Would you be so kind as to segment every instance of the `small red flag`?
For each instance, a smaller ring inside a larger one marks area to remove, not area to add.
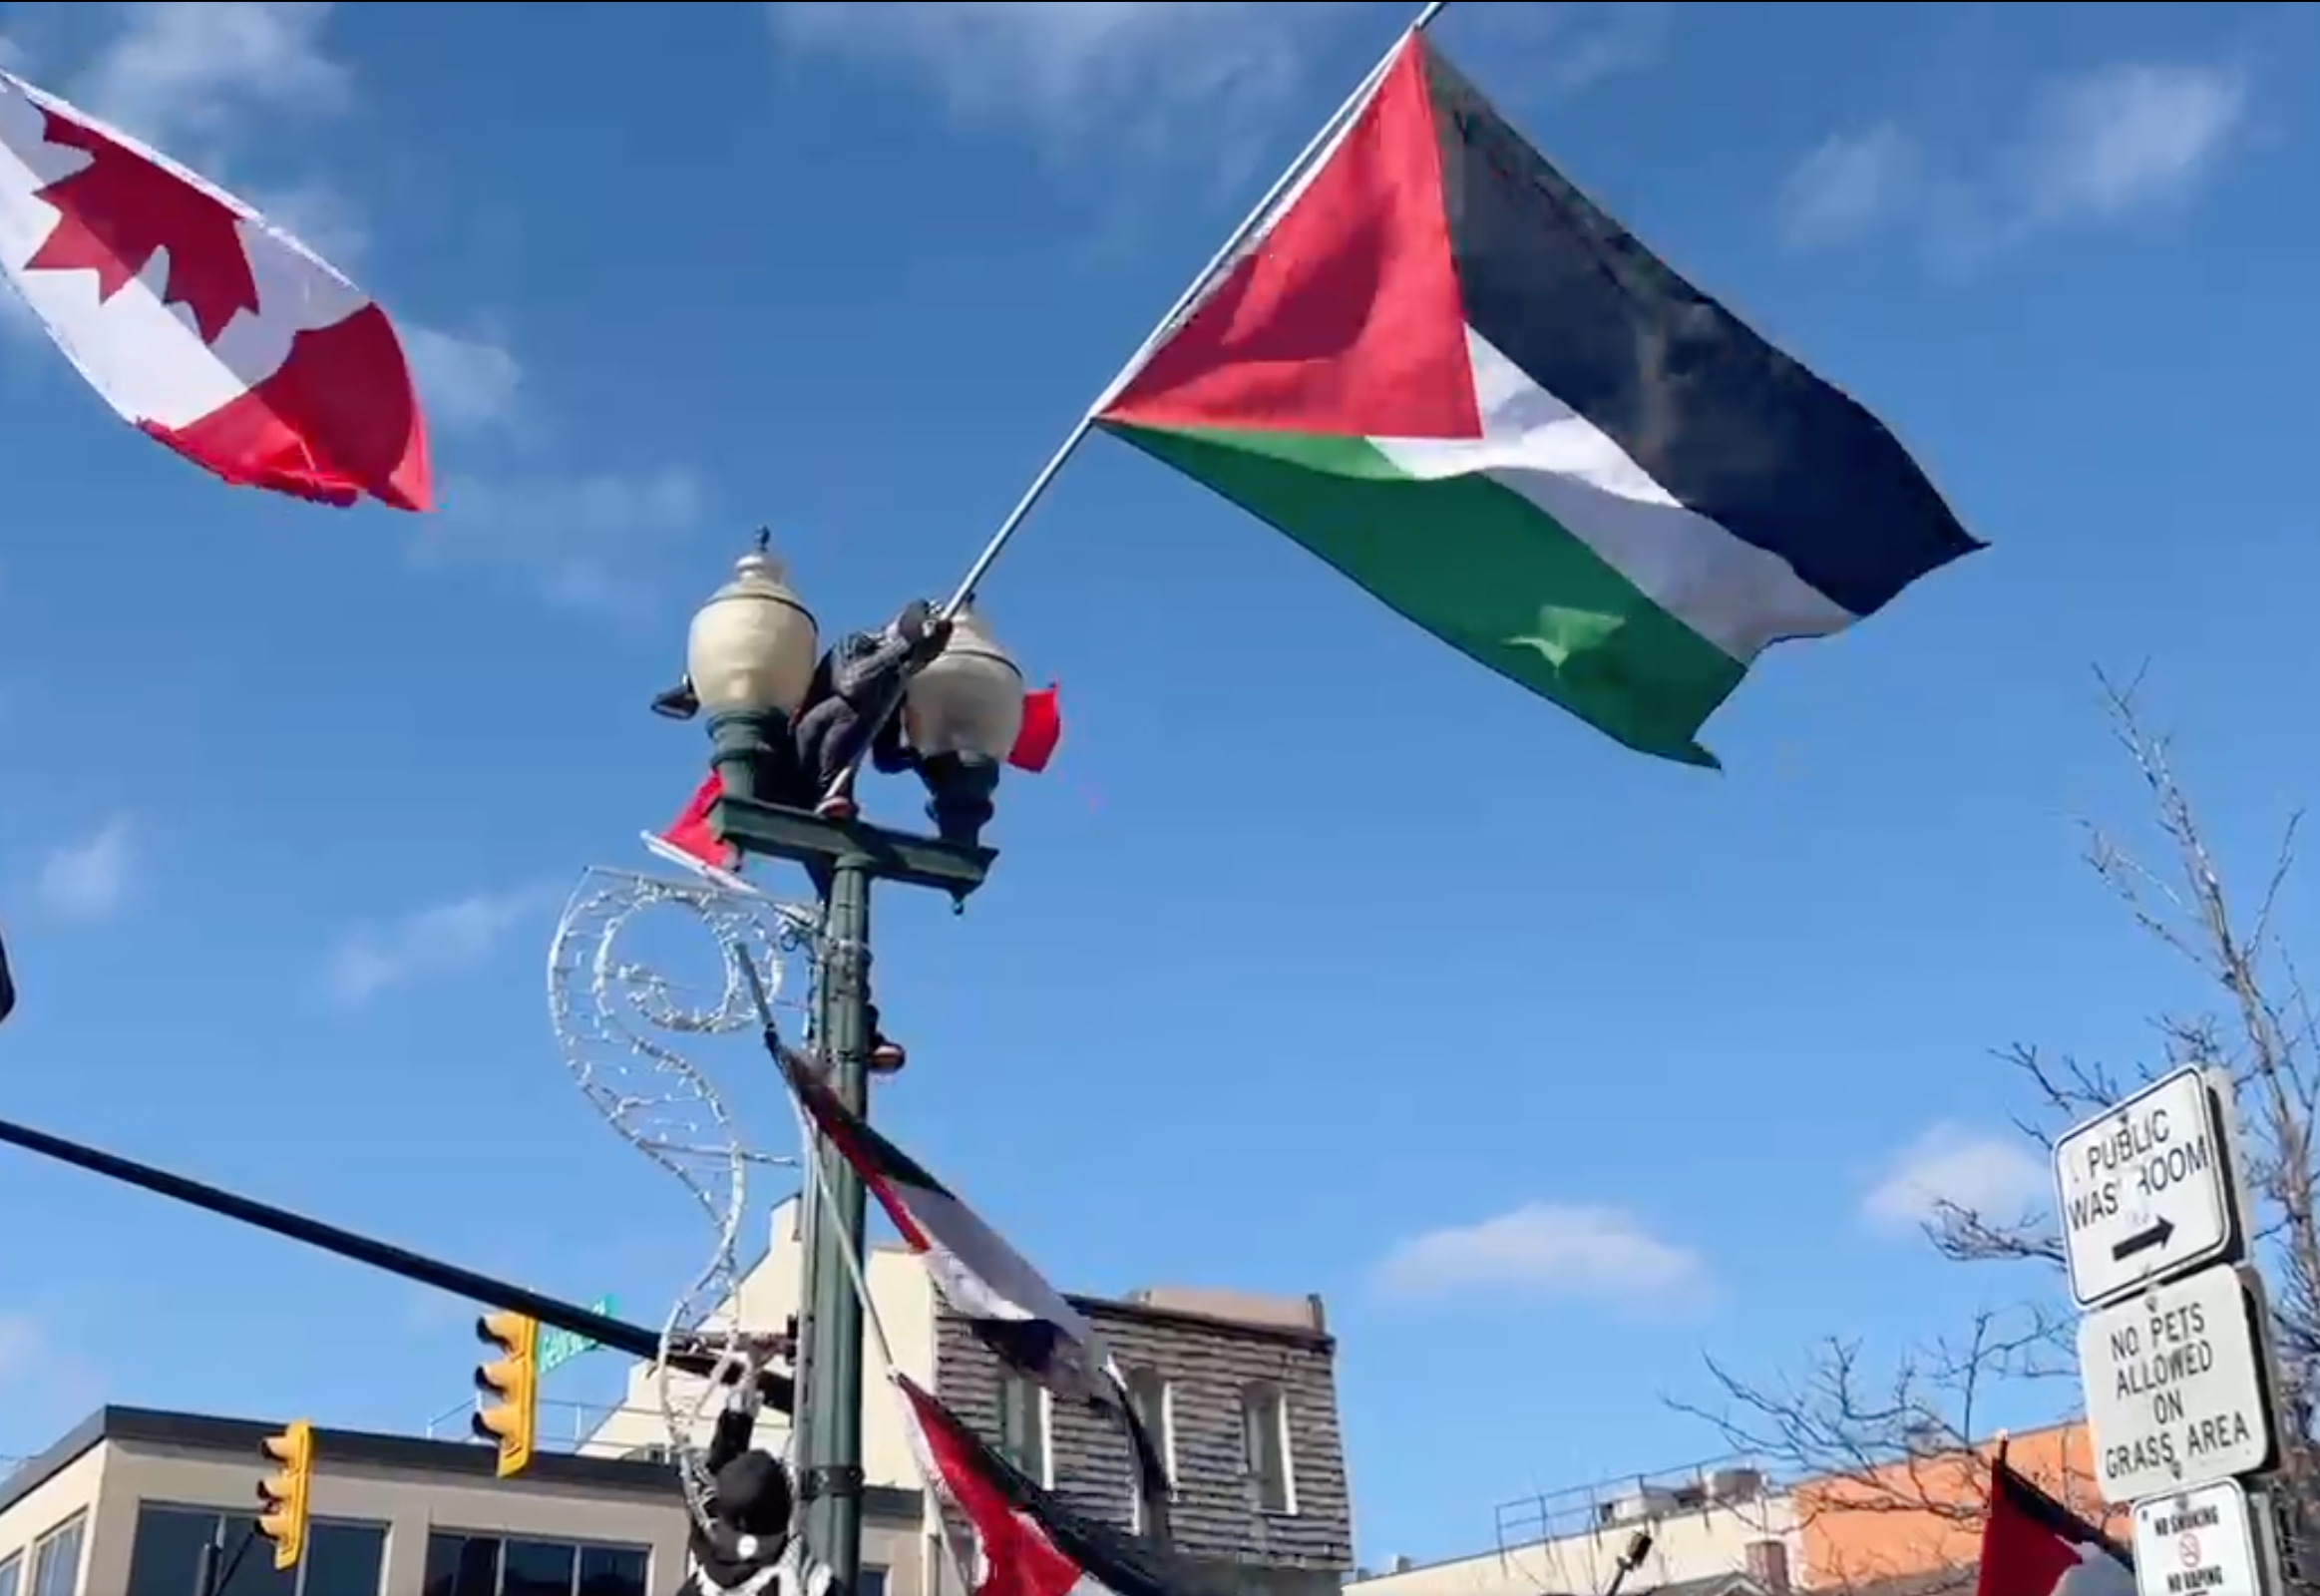
[[[661,843],[713,869],[738,871],[738,854],[713,830],[708,816],[723,792],[720,777],[713,771],[706,776],[674,821],[657,836]],[[1022,724],[1006,762],[1029,773],[1039,773],[1047,767],[1058,747],[1062,731],[1056,684],[1025,694]]]
[[[1040,773],[1046,768],[1057,749],[1062,732],[1058,684],[1051,683],[1046,688],[1025,694],[1022,721],[1016,740],[1007,757],[1008,763],[1027,772]]]
[[[710,812],[722,794],[721,778],[713,770],[702,782],[675,820],[659,837],[663,843],[711,868],[730,871],[736,868],[734,852],[712,827],[709,820]]]

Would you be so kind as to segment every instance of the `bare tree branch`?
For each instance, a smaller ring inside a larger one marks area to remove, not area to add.
[[[2320,1524],[2320,1484],[2311,1432],[2314,1398],[2320,1396],[2320,1188],[2313,1157],[2320,1096],[2320,1016],[2292,956],[2279,943],[2280,910],[2295,867],[2300,815],[2290,816],[2251,910],[2236,900],[2192,801],[2176,773],[2169,739],[2148,729],[2137,704],[2140,676],[2124,683],[2096,673],[2112,735],[2141,783],[2151,849],[2144,855],[2120,834],[2092,823],[2083,828],[2086,862],[2146,935],[2177,954],[2195,978],[2191,1007],[2157,1013],[2150,1052],[2125,1071],[2017,1042],[1996,1055],[2022,1085],[2028,1105],[2013,1123],[2045,1155],[2069,1126],[2100,1113],[2142,1084],[2189,1063],[2228,1070],[2243,1121],[2242,1149],[2293,1432],[2283,1437],[2283,1466],[2308,1526]],[[1978,1522],[1983,1503],[1956,1479],[1957,1451],[1986,1432],[1987,1401],[1999,1388],[2076,1376],[2073,1326],[2058,1279],[2065,1259],[2052,1214],[1993,1215],[1941,1200],[1925,1228],[1931,1247],[1953,1263],[2034,1265],[2037,1280],[2018,1307],[1976,1315],[1964,1335],[1903,1350],[1881,1367],[1865,1359],[1860,1343],[1832,1340],[1819,1346],[1799,1376],[1762,1387],[1712,1361],[1708,1370],[1723,1397],[1716,1408],[1676,1404],[1796,1479],[1833,1482],[1815,1496],[1827,1511],[1921,1513],[1934,1522]],[[1940,1451],[1950,1452],[1948,1478],[1934,1477]]]

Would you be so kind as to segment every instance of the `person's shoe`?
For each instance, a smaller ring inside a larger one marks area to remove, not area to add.
[[[907,1062],[907,1052],[903,1046],[882,1034],[874,1034],[867,1060],[869,1071],[879,1074],[892,1074],[900,1071]]]
[[[813,811],[817,818],[838,823],[850,822],[858,817],[859,810],[853,795],[854,778],[850,771],[816,805]]]
[[[656,695],[650,702],[653,712],[666,718],[688,720],[697,714],[700,706],[697,695],[688,675],[672,687]]]

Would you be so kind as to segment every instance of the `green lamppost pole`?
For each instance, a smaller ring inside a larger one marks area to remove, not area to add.
[[[943,837],[921,836],[853,820],[834,820],[771,799],[812,793],[811,774],[798,770],[792,731],[811,691],[821,644],[815,619],[789,588],[761,533],[758,547],[693,619],[687,651],[688,683],[706,719],[722,793],[710,823],[737,850],[802,864],[825,891],[817,1037],[831,1086],[854,1112],[867,1115],[872,1040],[868,995],[873,884],[937,889],[960,902],[981,884],[996,855],[978,841],[997,770],[1020,725],[1023,682],[1016,667],[966,611],[957,616],[946,649],[910,680],[905,715]],[[832,1568],[837,1590],[851,1594],[858,1586],[863,1496],[862,1441],[864,1322],[848,1258],[863,1256],[866,1193],[843,1158],[823,1158],[829,1204],[815,1181],[807,1187],[795,1425],[808,1546]]]

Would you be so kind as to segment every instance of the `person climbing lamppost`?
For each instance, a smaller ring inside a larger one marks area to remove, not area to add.
[[[739,853],[789,860],[805,868],[823,898],[816,1039],[830,1086],[852,1112],[867,1114],[869,1074],[901,1066],[902,1053],[880,1033],[869,994],[872,883],[939,889],[961,905],[984,880],[996,854],[981,844],[999,774],[1023,724],[1023,675],[969,608],[951,615],[915,601],[882,628],[850,633],[824,653],[814,615],[790,588],[763,532],[755,548],[690,622],[684,679],[652,702],[656,711],[674,718],[704,717],[721,792],[709,816],[712,828]],[[831,1568],[835,1590],[851,1594],[860,1571],[864,1324],[849,1262],[864,1245],[865,1194],[859,1177],[843,1159],[824,1159],[822,1179],[807,1182],[796,1431],[807,1550]],[[935,838],[861,821],[850,783],[831,781],[866,754],[880,771],[915,771],[927,789]]]

